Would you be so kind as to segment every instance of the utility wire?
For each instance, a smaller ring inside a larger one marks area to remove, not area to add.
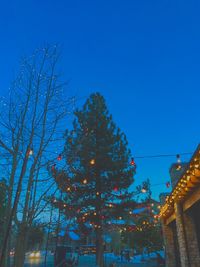
[[[176,157],[177,155],[177,154],[157,154],[159,155],[150,155],[140,156],[136,156],[133,158],[138,159],[153,158],[170,157]],[[179,154],[178,155],[182,156],[180,155],[190,155],[194,153],[190,152],[185,152],[183,153],[177,153]]]

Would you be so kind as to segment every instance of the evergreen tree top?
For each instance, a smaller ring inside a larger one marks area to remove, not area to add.
[[[108,109],[104,97],[98,93],[93,93],[86,101],[82,108],[75,111],[75,118],[73,124],[73,130],[66,130],[66,140],[63,155],[66,161],[66,168],[58,180],[61,187],[67,194],[66,201],[71,207],[74,205],[75,209],[88,214],[86,221],[95,221],[100,223],[103,219],[114,216],[118,216],[116,212],[116,206],[123,202],[122,206],[128,213],[128,203],[130,199],[128,191],[129,186],[133,184],[133,178],[135,171],[134,167],[130,164],[131,154],[125,134],[116,126]],[[123,213],[123,208],[119,210]]]

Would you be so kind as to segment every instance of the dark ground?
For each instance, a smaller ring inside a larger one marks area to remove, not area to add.
[[[79,264],[78,267],[95,267],[95,257],[93,256],[81,256],[79,260]],[[134,263],[118,263],[120,262],[116,263],[116,267],[156,267],[156,265],[155,264],[145,263],[138,264]],[[39,260],[27,260],[24,266],[25,267],[45,267],[43,258]],[[53,256],[49,256],[48,258],[46,267],[54,267],[53,262]],[[105,262],[108,267],[109,267],[109,264],[113,262],[112,259],[105,258]]]

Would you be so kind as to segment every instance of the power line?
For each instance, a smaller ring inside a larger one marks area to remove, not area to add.
[[[164,154],[150,155],[138,156],[134,156],[134,159],[145,159],[156,158],[171,157],[177,157],[177,155],[183,156],[186,155],[191,155],[194,153],[190,152],[182,152],[184,153],[174,154]],[[62,155],[62,153],[60,153],[53,151],[49,151],[45,150],[46,153],[57,155]],[[11,164],[7,163],[0,163],[0,166],[8,166]],[[52,162],[57,160],[57,156],[56,158],[53,158],[50,160],[48,160]]]
[[[172,154],[162,154],[152,155],[138,156],[133,157],[136,159],[154,158],[158,158],[167,157],[176,157],[178,155],[182,155],[180,156],[185,155],[191,155],[194,153],[190,152],[182,152],[184,153]]]

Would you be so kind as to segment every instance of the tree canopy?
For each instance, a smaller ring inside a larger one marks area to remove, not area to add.
[[[104,226],[109,221],[115,217],[121,216],[119,211],[124,212],[125,208],[135,205],[131,199],[131,195],[127,189],[132,185],[135,171],[135,165],[131,163],[131,153],[128,147],[128,143],[125,135],[116,125],[113,120],[112,116],[109,112],[104,99],[99,93],[95,93],[88,98],[82,109],[76,110],[72,129],[66,131],[66,140],[64,148],[63,155],[66,161],[66,168],[60,171],[53,169],[55,178],[61,190],[67,193],[64,206],[66,205],[76,212],[77,219],[79,223],[84,223],[89,222],[96,229],[96,233],[100,242]],[[122,209],[118,208],[122,205]]]

